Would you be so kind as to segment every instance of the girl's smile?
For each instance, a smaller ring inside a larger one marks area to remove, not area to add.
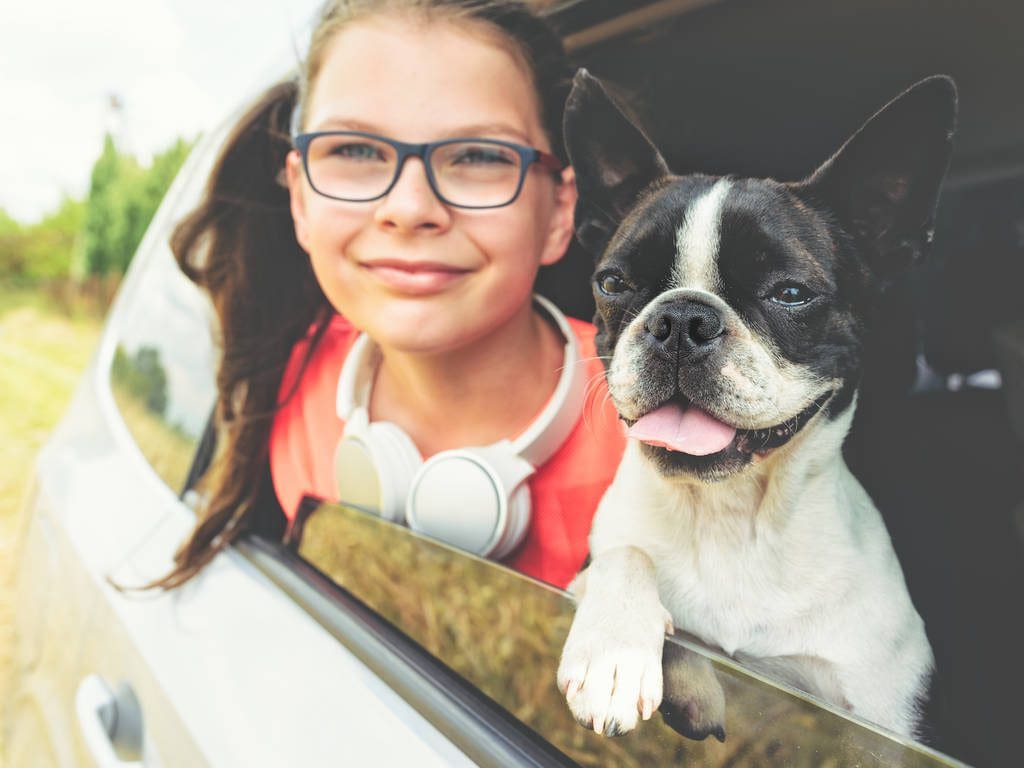
[[[435,261],[420,261],[379,258],[362,262],[358,265],[374,279],[393,292],[410,296],[426,296],[445,290],[468,274],[471,270]]]

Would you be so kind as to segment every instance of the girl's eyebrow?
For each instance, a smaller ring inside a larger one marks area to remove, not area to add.
[[[498,135],[510,136],[520,143],[529,144],[530,140],[523,131],[504,123],[489,123],[485,124],[476,124],[460,126],[450,132],[450,136],[481,137],[486,137]]]
[[[319,131],[330,130],[350,130],[381,135],[386,135],[378,126],[355,119],[347,118],[332,117],[326,119],[316,126],[315,130]]]
[[[446,138],[464,137],[479,138],[502,136],[507,137],[516,142],[524,144],[530,144],[530,138],[521,130],[506,123],[486,123],[459,125],[445,131],[433,140],[442,140]],[[318,131],[329,130],[350,130],[375,134],[405,142],[409,137],[401,136],[394,136],[377,125],[353,118],[330,117],[323,121],[313,129]]]

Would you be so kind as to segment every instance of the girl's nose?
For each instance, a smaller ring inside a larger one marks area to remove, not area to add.
[[[405,162],[395,183],[388,193],[380,202],[375,211],[375,219],[378,224],[387,228],[405,232],[424,231],[443,231],[450,224],[450,211],[437,197],[430,186],[423,161],[417,157],[408,157]]]

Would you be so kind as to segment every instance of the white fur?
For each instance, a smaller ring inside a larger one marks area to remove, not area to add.
[[[712,292],[717,288],[719,281],[717,258],[719,247],[719,229],[722,209],[731,184],[727,179],[720,179],[688,208],[683,225],[678,230],[676,239],[677,251],[673,274],[673,287],[700,289]]]
[[[613,665],[627,647],[629,654],[646,653],[645,669],[661,657],[660,611],[667,608],[677,625],[771,676],[785,680],[901,734],[911,734],[917,719],[916,704],[933,664],[922,621],[914,609],[880,515],[841,459],[840,448],[852,415],[853,407],[832,423],[818,416],[787,445],[733,478],[710,484],[666,479],[641,454],[638,443],[630,442],[616,478],[599,505],[591,535],[591,569],[603,574],[600,582],[591,581],[582,595],[577,614],[558,675],[579,721],[596,725],[593,712],[601,712],[601,723],[617,721],[619,731],[629,730],[636,719],[637,699],[611,706],[596,679],[609,668],[621,679],[630,673]],[[649,635],[624,646],[609,628],[625,624],[648,628]],[[647,559],[651,568],[636,567]]]

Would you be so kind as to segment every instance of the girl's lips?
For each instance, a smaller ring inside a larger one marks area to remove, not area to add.
[[[382,284],[394,291],[409,295],[426,295],[439,292],[468,274],[470,270],[457,268],[442,264],[429,262],[406,263],[394,261],[365,262],[360,266]]]

